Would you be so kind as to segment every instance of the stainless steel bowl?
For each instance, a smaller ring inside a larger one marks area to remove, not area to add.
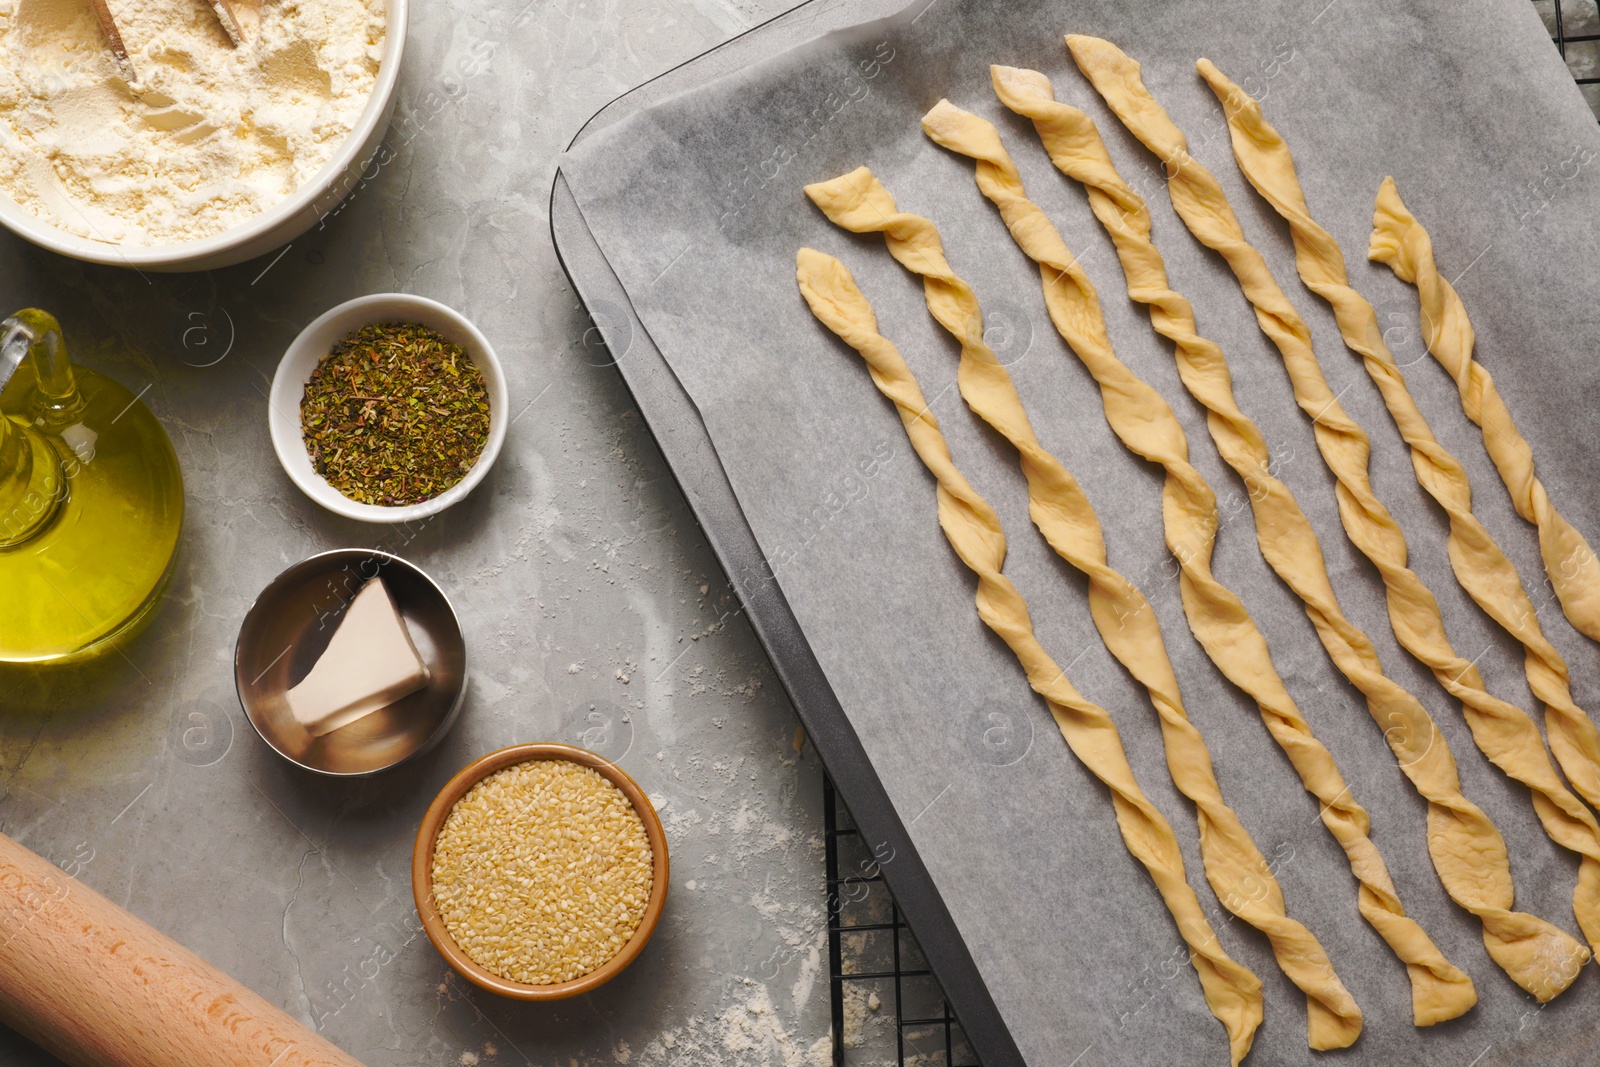
[[[339,549],[315,555],[286,569],[263,590],[244,617],[236,646],[235,671],[237,692],[249,722],[264,741],[284,758],[310,771],[334,777],[363,777],[393,767],[430,749],[449,731],[459,713],[467,689],[466,650],[458,619],[445,593],[418,567],[392,554],[372,549]],[[426,688],[323,737],[312,737],[290,714],[285,693],[306,676],[326,647],[348,604],[366,581],[381,575],[431,675]]]

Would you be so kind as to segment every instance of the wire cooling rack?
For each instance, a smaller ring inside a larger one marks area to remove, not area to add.
[[[1548,31],[1592,109],[1600,115],[1600,13],[1595,0],[1532,0],[1544,20]]]
[[[877,861],[837,796],[830,778],[823,777],[833,1053],[834,1067],[980,1067],[916,941],[883,880]]]
[[[837,796],[831,780],[823,776],[833,1067],[980,1067],[912,933],[902,917],[870,852]],[[1595,0],[1531,0],[1593,111],[1600,116],[1600,11]]]

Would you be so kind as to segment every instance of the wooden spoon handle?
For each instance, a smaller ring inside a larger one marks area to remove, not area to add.
[[[220,23],[235,47],[242,47],[245,43],[244,33],[240,22],[229,0],[209,0],[210,4],[217,16]]]
[[[310,1031],[252,991],[8,837],[0,833],[0,1019],[74,1067],[361,1067],[359,1062]]]
[[[107,0],[89,0],[104,33],[119,73],[125,82],[131,87],[137,83],[137,76],[108,5]]]

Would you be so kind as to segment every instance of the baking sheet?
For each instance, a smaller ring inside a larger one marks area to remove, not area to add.
[[[1375,440],[1374,483],[1411,537],[1414,566],[1438,596],[1458,652],[1477,659],[1493,690],[1531,709],[1517,654],[1456,588],[1443,555],[1444,519],[1426,506],[1376,392],[1322,310],[1296,283],[1285,230],[1236,175],[1218,106],[1191,69],[1202,54],[1255,92],[1296,151],[1312,210],[1345,246],[1355,284],[1372,298],[1422,407],[1478,486],[1478,513],[1523,570],[1550,634],[1572,663],[1579,704],[1596,704],[1600,656],[1568,627],[1543,588],[1533,532],[1515,517],[1447,378],[1422,352],[1413,293],[1361,259],[1377,181],[1392,172],[1475,315],[1482,357],[1497,376],[1565,513],[1592,532],[1597,504],[1586,483],[1587,407],[1595,384],[1592,237],[1600,136],[1529,6],[1517,1],[1396,7],[1367,0],[1167,6],[1135,2],[1110,10],[938,0],[892,19],[835,35],[640,113],[582,141],[562,166],[588,224],[630,294],[636,314],[695,400],[767,559],[1031,1063],[1220,1062],[1226,1051],[1153,888],[1120,843],[1104,794],[1073,761],[1008,654],[973,614],[970,582],[936,530],[932,487],[855,357],[812,321],[793,285],[793,250],[808,243],[844,257],[921,379],[966,474],[998,506],[1014,546],[1007,570],[1030,600],[1041,637],[1085,693],[1114,712],[1144,786],[1176,826],[1195,882],[1229,951],[1261,975],[1269,999],[1256,1062],[1307,1063],[1302,998],[1280,975],[1261,937],[1226,918],[1202,884],[1190,810],[1167,782],[1153,711],[1101,646],[1087,616],[1082,583],[1032,532],[1015,459],[965,412],[953,387],[956,348],[925,314],[918,283],[890,261],[880,242],[836,232],[802,197],[799,186],[869,163],[908,209],[940,223],[953,266],[974,285],[1043,440],[1076,472],[1100,510],[1115,564],[1140,584],[1159,612],[1192,716],[1209,738],[1225,793],[1277,867],[1292,913],[1320,936],[1369,1020],[1352,1057],[1446,1064],[1593,1059],[1583,1004],[1596,994],[1592,974],[1542,1011],[1486,959],[1475,924],[1444,897],[1425,854],[1423,804],[1414,797],[1358,699],[1328,663],[1298,605],[1259,559],[1237,482],[1221,467],[1163,346],[1122,294],[1120,272],[1078,189],[1055,174],[1030,131],[992,102],[987,63],[1037,66],[1054,78],[1059,96],[1095,114],[1123,172],[1150,200],[1175,287],[1195,300],[1202,329],[1230,353],[1241,403],[1264,427],[1281,471],[1318,527],[1348,614],[1372,635],[1391,674],[1423,698],[1452,743],[1468,794],[1493,816],[1512,845],[1520,906],[1569,928],[1574,864],[1543,837],[1526,800],[1478,755],[1455,707],[1390,638],[1379,583],[1342,537],[1327,475],[1279,365],[1224,268],[1188,237],[1166,203],[1159,174],[1078,77],[1059,42],[1063,30],[1107,35],[1144,62],[1147,82],[1227,188],[1250,234],[1312,326],[1330,383]],[[1483,1003],[1470,1017],[1425,1033],[1411,1028],[1405,973],[1359,916],[1346,864],[1248,702],[1229,689],[1187,633],[1159,532],[1159,476],[1126,454],[1104,424],[1093,383],[1054,335],[1037,295],[1037,275],[973,185],[969,165],[925,142],[916,120],[942,95],[998,123],[1034,197],[1053,215],[1101,288],[1118,354],[1168,396],[1189,429],[1195,462],[1221,494],[1225,518],[1215,567],[1267,630],[1280,671],[1364,803],[1407,908],[1478,982]]]

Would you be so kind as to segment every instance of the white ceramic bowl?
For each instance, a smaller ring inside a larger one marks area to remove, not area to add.
[[[240,263],[281,247],[326,218],[347,195],[376,176],[372,170],[383,166],[378,151],[391,120],[407,29],[409,0],[386,0],[387,15],[384,48],[373,92],[351,132],[334,156],[312,179],[268,211],[212,237],[174,245],[122,245],[93,240],[67,232],[33,214],[4,193],[0,193],[0,224],[40,247],[84,261],[156,272],[204,271]]]
[[[503,371],[490,343],[468,319],[441,303],[420,296],[393,293],[364,296],[333,307],[308,325],[289,346],[275,372],[269,397],[269,427],[274,449],[285,471],[300,489],[325,508],[347,518],[376,523],[410,522],[438,513],[467,496],[486,475],[502,448],[509,423],[507,390]],[[304,443],[300,417],[304,388],[314,369],[337,341],[367,324],[395,320],[426,324],[460,346],[479,369],[488,391],[490,404],[489,437],[476,463],[459,483],[435,497],[413,505],[391,507],[360,503],[343,495],[316,472]]]

